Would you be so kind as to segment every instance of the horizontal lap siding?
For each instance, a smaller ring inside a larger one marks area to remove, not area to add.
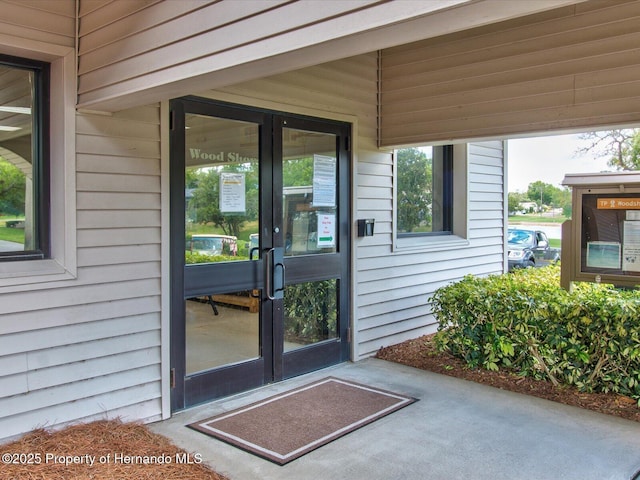
[[[382,57],[381,106],[381,145],[406,144],[459,138],[502,137],[516,134],[578,128],[585,129],[640,121],[640,33],[637,27],[640,20],[640,0],[608,0],[588,2],[514,20],[385,50]]]
[[[460,247],[443,247],[437,251],[403,253],[399,251],[391,253],[391,225],[385,225],[380,239],[367,241],[365,246],[358,249],[358,294],[356,301],[358,320],[358,355],[362,357],[373,355],[379,348],[436,331],[437,323],[431,312],[430,298],[437,289],[460,279],[468,274],[483,275],[503,272],[504,244],[504,190],[503,149],[501,141],[468,144],[468,218],[467,245]]]
[[[41,425],[51,426],[84,419],[114,416],[139,420],[160,418],[161,301],[160,140],[160,110],[156,105],[107,115],[77,114],[76,157],[78,275],[76,280],[36,284],[27,291],[3,294],[0,308],[0,366],[10,366],[0,370],[0,425],[1,437],[8,437]]]
[[[80,0],[79,31],[79,105],[88,108],[99,108],[111,111],[231,85],[342,58],[351,57],[384,47],[418,39],[423,32],[443,32],[478,24],[477,9],[472,0],[391,1],[369,0],[241,0],[120,1],[106,0]],[[503,8],[494,7],[482,14],[483,22],[547,8],[570,0],[552,0],[544,5]],[[451,7],[459,10],[453,21],[438,21],[437,16],[455,17]]]
[[[307,109],[344,114],[357,115],[359,123],[359,137],[360,147],[366,149],[375,148],[377,125],[376,95],[377,83],[376,71],[377,67],[377,55],[374,53],[320,65],[268,78],[239,84],[218,91],[237,96],[239,102],[244,100],[248,103],[265,102],[281,108],[297,111]]]
[[[145,85],[177,81],[193,75],[203,74],[259,59],[292,50],[292,44],[297,48],[346,34],[343,28],[332,27],[336,19],[343,16],[356,19],[351,24],[345,20],[345,24],[350,30],[365,18],[357,15],[363,10],[378,10],[381,4],[373,0],[361,0],[350,2],[324,2],[320,8],[315,4],[282,0],[244,0],[159,2],[149,0],[134,2],[80,2],[79,53],[79,95],[82,103],[84,98],[130,92],[138,80],[148,78]]]
[[[75,44],[75,0],[38,0],[34,1],[14,0],[0,0],[0,34],[11,37],[32,40],[54,45],[73,48]]]

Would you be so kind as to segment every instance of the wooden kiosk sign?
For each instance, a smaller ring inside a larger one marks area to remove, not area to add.
[[[581,174],[569,174],[564,177],[563,184],[572,188],[573,219],[562,223],[562,248],[561,283],[564,288],[569,289],[572,281],[584,281],[608,283],[623,287],[633,287],[640,284],[640,172],[621,172],[615,173]]]

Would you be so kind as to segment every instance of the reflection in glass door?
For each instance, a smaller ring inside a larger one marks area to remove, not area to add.
[[[191,298],[186,302],[186,374],[189,375],[204,371],[253,359],[257,359],[260,355],[259,342],[259,298],[248,297],[244,292],[235,292],[219,295],[204,296]],[[255,309],[235,307],[245,301],[254,301],[256,305]]]
[[[331,279],[321,281],[300,283],[286,286],[284,294],[284,352],[289,352],[315,343],[338,338],[338,314],[339,310],[337,280]]]
[[[347,147],[350,130],[348,125],[308,118],[280,117],[274,122],[276,126],[274,151],[281,162],[281,174],[274,178],[274,194],[281,203],[274,221],[282,226],[286,275],[282,307],[282,343],[275,343],[275,349],[283,355],[279,361],[283,379],[337,363],[348,358],[348,287],[349,261],[348,241],[349,235],[349,165]]]
[[[203,266],[226,262],[247,262],[259,257],[259,126],[253,123],[203,115],[186,113],[185,118],[185,261],[188,270],[195,265]],[[260,300],[258,290],[253,287],[245,290],[213,291],[187,299],[185,307],[186,333],[186,375],[260,358]]]
[[[282,223],[285,236],[285,256],[317,255],[337,253],[337,226],[338,214],[336,134],[286,128],[282,129],[283,147],[282,183],[283,213]],[[287,352],[319,342],[338,338],[338,315],[339,309],[336,278],[318,281],[292,284],[286,286],[284,294],[284,351]]]
[[[265,151],[270,151],[269,137],[264,137],[265,114],[259,112],[221,106],[202,99],[186,98],[171,101],[171,246],[171,349],[172,383],[171,408],[175,410],[261,385],[272,377],[272,349],[270,313],[264,298],[264,262],[262,250],[270,246],[271,236],[260,229],[271,221],[265,219],[262,206],[270,191],[262,188],[261,183],[270,162],[264,162]]]

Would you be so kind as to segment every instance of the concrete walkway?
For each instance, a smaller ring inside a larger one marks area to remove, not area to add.
[[[151,429],[170,438],[178,445],[194,453],[200,453],[204,461],[233,480],[336,480],[459,479],[488,480],[631,480],[640,469],[640,424],[544,400],[505,391],[376,359],[370,359],[355,363],[348,363],[251,391],[176,414],[169,420],[151,425]],[[419,398],[418,402],[347,435],[284,466],[279,466],[185,427],[189,423],[256,401],[327,376],[335,376]]]

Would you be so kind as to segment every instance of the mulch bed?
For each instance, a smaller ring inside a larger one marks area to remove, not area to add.
[[[2,461],[0,471],[2,480],[34,479],[51,480],[202,480],[227,480],[224,476],[217,473],[204,464],[202,456],[178,448],[163,436],[153,433],[143,425],[112,420],[106,420],[72,426],[56,431],[41,429],[35,430],[16,441],[0,446]]]
[[[428,335],[388,347],[381,348],[377,353],[376,357],[382,359],[437,373],[464,379],[506,390],[538,397],[565,404],[620,417],[640,423],[640,409],[637,404],[632,398],[616,394],[594,393],[584,393],[575,388],[566,386],[554,387],[550,382],[518,376],[503,370],[497,372],[480,369],[472,369],[467,366],[464,361],[445,352],[438,352],[433,341],[433,335]]]

